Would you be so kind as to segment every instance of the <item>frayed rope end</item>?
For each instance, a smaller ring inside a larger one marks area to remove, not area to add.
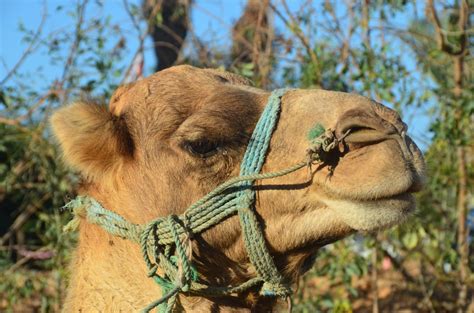
[[[72,220],[67,223],[63,228],[64,233],[65,232],[73,232],[77,230],[79,226],[80,222],[80,218],[84,217],[86,214],[86,208],[88,205],[87,197],[82,196],[78,196],[63,206],[62,209],[66,209],[71,211],[74,215]]]

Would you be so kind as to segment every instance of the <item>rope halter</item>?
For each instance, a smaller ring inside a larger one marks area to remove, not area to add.
[[[155,308],[162,312],[172,312],[179,293],[207,296],[222,296],[241,293],[251,288],[258,288],[261,296],[288,298],[292,292],[289,284],[279,272],[269,251],[259,222],[255,213],[255,191],[252,187],[255,180],[262,180],[287,175],[315,162],[321,162],[321,153],[326,153],[338,146],[339,141],[331,130],[326,130],[319,124],[309,132],[310,146],[307,159],[286,169],[270,173],[260,173],[265,160],[271,138],[280,114],[281,100],[287,89],[277,89],[271,93],[266,106],[254,130],[243,158],[240,169],[240,175],[225,182],[186,209],[181,216],[171,215],[158,218],[144,225],[133,224],[114,212],[106,209],[93,198],[86,196],[79,196],[64,206],[73,210],[75,217],[65,228],[69,230],[77,227],[80,216],[89,222],[98,225],[110,234],[139,243],[149,274],[162,289],[162,297],[148,305],[142,312],[148,312]],[[203,282],[192,261],[192,236],[202,232],[237,213],[239,217],[246,249],[250,260],[258,275],[237,286],[212,286]],[[161,275],[156,271],[161,268]]]

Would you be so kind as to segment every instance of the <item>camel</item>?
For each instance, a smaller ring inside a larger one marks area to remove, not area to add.
[[[182,65],[164,70],[134,83],[119,87],[112,96],[109,106],[80,101],[59,109],[51,118],[52,130],[61,148],[65,162],[81,175],[79,194],[94,198],[102,207],[139,226],[161,217],[182,214],[185,209],[227,180],[239,176],[240,164],[255,127],[271,96],[270,92],[256,88],[246,79],[227,72]],[[424,162],[421,152],[407,134],[407,127],[396,112],[370,99],[354,94],[312,89],[291,89],[281,95],[281,110],[270,140],[261,173],[276,172],[308,158],[308,133],[317,123],[336,138],[334,147],[322,160],[282,176],[255,181],[252,188],[257,195],[252,209],[256,217],[272,261],[285,282],[291,284],[312,266],[319,248],[356,232],[375,232],[403,222],[415,209],[413,194],[422,188],[424,179]],[[79,241],[71,260],[69,285],[64,307],[64,312],[138,312],[164,294],[160,286],[149,276],[139,244],[111,234],[83,217],[79,217]],[[257,276],[255,266],[250,262],[238,216],[234,214],[190,238],[191,261],[200,281],[215,286],[237,285]],[[176,312],[271,312],[279,298],[262,295],[258,284],[243,291],[221,296],[203,296],[180,290],[173,308]]]

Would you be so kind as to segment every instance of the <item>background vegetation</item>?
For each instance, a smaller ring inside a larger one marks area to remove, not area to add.
[[[0,81],[0,311],[37,312],[58,312],[67,280],[66,265],[75,239],[74,234],[63,234],[62,227],[71,216],[60,209],[67,199],[73,197],[76,177],[58,161],[58,152],[50,137],[47,120],[52,110],[86,94],[106,102],[116,86],[175,64],[188,63],[204,67],[219,67],[251,78],[258,87],[270,89],[282,86],[329,89],[360,93],[396,108],[416,132],[415,139],[424,149],[428,168],[427,188],[418,196],[418,213],[408,223],[380,234],[352,237],[325,248],[319,254],[315,267],[301,279],[294,301],[294,312],[396,312],[474,312],[474,256],[473,179],[473,130],[474,126],[472,2],[466,0],[410,2],[402,0],[312,1],[248,0],[238,21],[225,21],[210,11],[207,16],[228,28],[232,38],[232,46],[215,46],[212,32],[206,37],[196,35],[190,16],[192,11],[201,9],[201,1],[146,0],[132,3],[124,0],[123,5],[132,28],[113,22],[110,14],[93,14],[103,11],[103,1],[75,0],[61,6],[44,5],[41,22],[37,29],[28,29],[19,24],[25,47],[14,64],[6,64],[6,74]],[[36,54],[46,55],[50,65],[60,69],[58,76],[48,74],[40,63],[34,71],[24,69],[24,62]],[[70,26],[48,33],[44,32],[44,23],[58,14],[68,14]],[[150,51],[156,55],[158,61],[149,58]]]

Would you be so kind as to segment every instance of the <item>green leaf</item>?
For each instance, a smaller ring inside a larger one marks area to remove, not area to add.
[[[163,19],[162,12],[160,11],[156,14],[155,19],[156,26],[157,25],[161,25],[163,23]]]
[[[412,249],[416,247],[418,243],[418,237],[416,233],[412,232],[405,234],[402,239],[402,241],[405,247],[411,250]]]

